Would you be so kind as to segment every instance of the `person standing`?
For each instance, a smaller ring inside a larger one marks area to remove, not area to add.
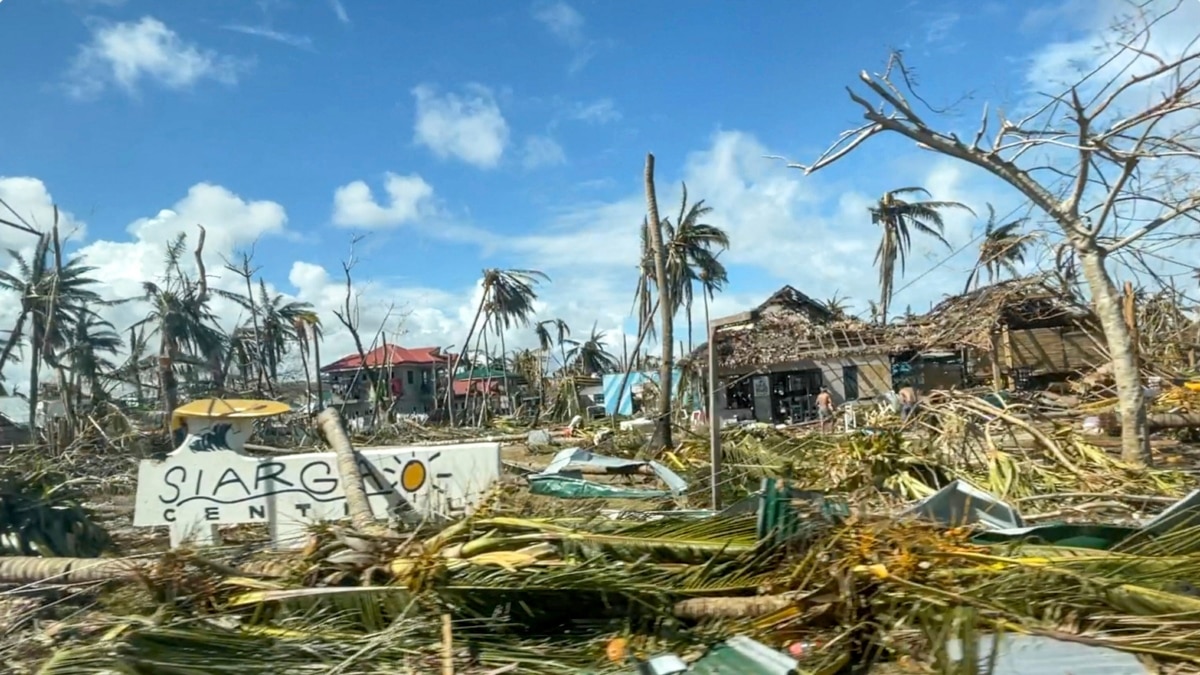
[[[832,431],[833,425],[833,404],[831,395],[826,387],[821,387],[820,391],[816,399],[817,410],[820,427],[822,433],[827,433],[827,426],[829,431]]]

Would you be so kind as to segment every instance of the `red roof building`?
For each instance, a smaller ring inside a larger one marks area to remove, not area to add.
[[[442,353],[440,347],[405,348],[398,345],[387,344],[370,351],[366,355],[365,362],[357,353],[345,356],[340,359],[321,368],[322,372],[331,373],[357,370],[361,368],[385,368],[389,366],[430,366],[447,365],[450,359],[448,355]]]
[[[452,383],[455,397],[465,397],[469,391],[474,394],[478,394],[490,389],[490,393],[494,395],[502,391],[502,380],[491,380],[489,388],[487,379],[473,379],[469,380],[456,380]]]

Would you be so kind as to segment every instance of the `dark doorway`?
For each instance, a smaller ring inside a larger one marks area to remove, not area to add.
[[[842,367],[843,395],[845,401],[854,401],[858,400],[860,396],[857,365],[847,365]]]
[[[798,423],[816,419],[817,415],[815,401],[822,385],[822,373],[818,368],[771,374],[771,381],[773,422],[778,423]]]

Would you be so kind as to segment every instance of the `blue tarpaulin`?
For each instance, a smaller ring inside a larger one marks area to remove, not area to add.
[[[622,382],[625,377],[625,373],[605,374],[602,379],[605,411],[610,416],[617,414],[628,416],[632,415],[632,393],[635,388],[647,382],[657,383],[659,378],[659,371],[630,372],[624,395],[621,398],[619,411],[616,407]],[[673,379],[677,384],[681,378],[677,369],[673,374]],[[678,393],[678,385],[674,393]]]

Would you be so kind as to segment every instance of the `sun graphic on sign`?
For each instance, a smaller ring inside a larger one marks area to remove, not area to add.
[[[411,455],[406,458],[398,457],[393,458],[396,468],[389,467],[383,469],[383,473],[389,476],[393,487],[409,493],[414,493],[428,486],[437,491],[443,491],[436,483],[430,483],[430,465],[441,456],[442,452],[436,452],[426,457],[420,458]],[[451,478],[452,474],[448,473],[438,473],[433,476],[437,479]]]
[[[427,478],[427,470],[423,462],[415,459],[410,459],[403,467],[400,473],[400,486],[406,491],[411,492],[415,492],[425,485]]]

